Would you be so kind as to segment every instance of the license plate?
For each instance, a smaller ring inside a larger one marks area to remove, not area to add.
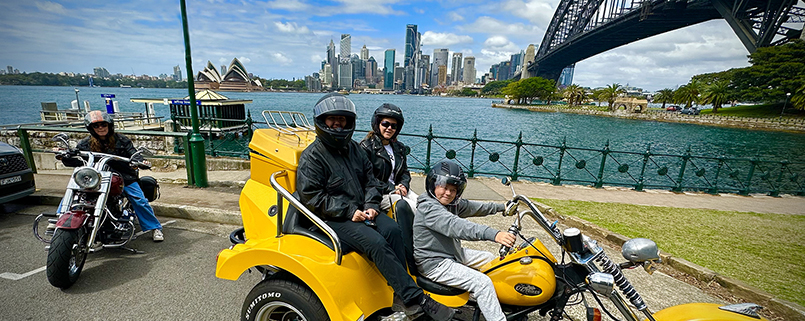
[[[20,176],[13,176],[15,177],[11,177],[3,179],[0,180],[0,185],[5,185],[20,182],[22,181],[22,177]]]

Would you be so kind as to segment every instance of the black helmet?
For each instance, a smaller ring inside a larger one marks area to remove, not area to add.
[[[324,144],[334,148],[342,148],[346,146],[351,139],[355,128],[356,113],[354,104],[347,98],[337,93],[331,93],[324,96],[318,101],[314,107],[314,121],[317,137],[321,139]],[[343,129],[332,129],[327,126],[325,122],[326,116],[346,116],[347,122]]]
[[[378,107],[375,111],[373,115],[371,124],[372,128],[376,134],[382,137],[381,132],[379,128],[380,123],[383,118],[392,118],[396,120],[398,126],[394,134],[391,139],[394,140],[401,131],[404,123],[404,118],[402,112],[400,108],[393,104],[385,103]]]
[[[94,110],[86,114],[84,118],[84,123],[86,128],[92,136],[97,138],[97,134],[95,132],[91,127],[94,123],[106,122],[109,128],[109,132],[106,136],[111,136],[114,132],[114,122],[112,118],[108,113],[98,110]]]
[[[431,197],[436,198],[435,191],[435,186],[444,186],[447,184],[451,184],[456,185],[457,189],[456,197],[454,199],[449,205],[456,205],[458,202],[466,186],[467,181],[466,177],[461,168],[457,163],[449,160],[444,160],[435,164],[431,169],[426,178],[426,188],[427,192]]]

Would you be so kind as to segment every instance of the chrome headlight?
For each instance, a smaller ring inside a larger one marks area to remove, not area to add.
[[[99,172],[94,169],[90,167],[84,167],[76,171],[73,176],[75,183],[80,187],[84,189],[97,189],[100,184],[101,176]]]

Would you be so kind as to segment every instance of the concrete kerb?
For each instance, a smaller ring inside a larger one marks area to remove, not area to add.
[[[665,252],[660,253],[662,261],[678,271],[684,272],[705,283],[716,282],[732,294],[747,301],[759,304],[789,320],[805,320],[805,308],[795,303],[779,299],[764,291],[739,280],[719,274],[711,270]],[[547,216],[557,219],[562,223],[568,226],[577,228],[589,235],[594,235],[610,241],[621,247],[629,238],[625,236],[611,232],[583,219],[571,216],[562,215],[549,206],[535,201],[535,205]]]

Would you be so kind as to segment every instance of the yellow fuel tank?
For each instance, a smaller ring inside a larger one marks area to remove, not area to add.
[[[504,304],[519,306],[533,306],[547,302],[553,295],[556,288],[556,280],[554,270],[550,262],[556,262],[555,258],[545,249],[543,244],[538,241],[534,243],[546,257],[532,248],[525,248],[508,255],[502,261],[498,259],[491,262],[489,267],[482,270],[493,282],[499,301]]]

